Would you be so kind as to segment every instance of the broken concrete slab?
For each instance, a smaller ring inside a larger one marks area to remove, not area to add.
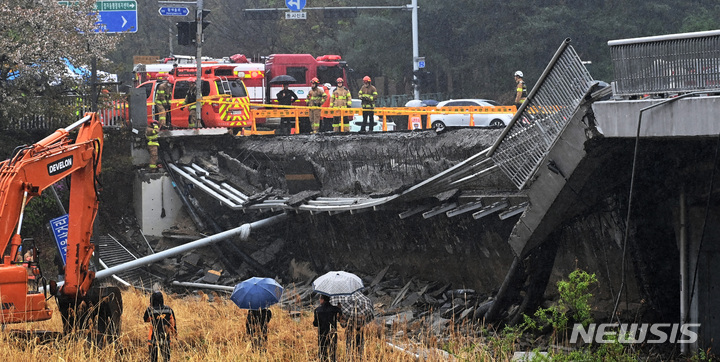
[[[217,283],[222,273],[222,270],[215,270],[211,269],[206,272],[203,278],[203,281],[207,283],[213,284]]]
[[[410,322],[413,318],[414,313],[412,312],[414,311],[405,311],[403,312],[397,313],[397,314],[385,317],[385,325],[388,327],[392,327],[394,324],[401,323],[401,324]]]

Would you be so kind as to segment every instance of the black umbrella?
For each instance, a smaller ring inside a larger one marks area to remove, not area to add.
[[[272,84],[284,84],[297,83],[297,81],[294,77],[287,75],[278,75],[273,78],[270,82]]]

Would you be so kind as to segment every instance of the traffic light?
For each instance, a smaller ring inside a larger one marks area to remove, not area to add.
[[[211,10],[205,9],[203,9],[201,15],[202,23],[203,35],[204,33],[205,28],[206,28],[211,24],[209,21],[205,21],[206,17],[210,14]],[[197,20],[198,14],[196,13],[195,15],[196,21],[190,23],[190,27],[192,28],[192,32],[195,33],[197,30]],[[195,44],[195,36],[191,36],[191,42]],[[204,41],[204,35],[203,37],[203,43]]]
[[[196,40],[196,36],[195,36],[197,29],[197,22],[190,22],[190,27],[193,34],[191,38],[191,43],[195,43]],[[202,24],[203,32],[205,28],[210,25],[210,22],[203,21]]]
[[[197,23],[185,22],[176,22],[177,30],[177,39],[179,45],[189,45],[194,42],[196,30],[196,25],[192,26],[191,24],[195,24]]]

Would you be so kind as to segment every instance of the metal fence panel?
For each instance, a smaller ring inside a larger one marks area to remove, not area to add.
[[[688,92],[720,88],[720,31],[710,31],[708,32],[688,33],[632,39],[616,40],[608,42],[615,71],[615,95],[626,96]]]
[[[69,107],[77,107],[76,116],[62,116],[42,113],[28,114],[22,117],[9,119],[3,127],[7,130],[53,130],[65,127],[78,120],[85,112],[89,112],[91,108],[89,101],[74,97],[68,97],[62,102]],[[127,113],[127,103],[119,101],[110,101],[106,102],[101,102],[98,106],[98,112],[104,127],[121,128],[126,125]]]
[[[527,185],[535,171],[572,117],[593,80],[573,48],[567,44],[570,40],[566,40],[544,72],[525,102],[489,153],[493,161],[512,181],[520,190]]]

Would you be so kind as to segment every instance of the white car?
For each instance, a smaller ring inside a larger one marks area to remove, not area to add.
[[[436,130],[440,131],[448,127],[470,127],[470,114],[455,113],[453,114],[444,114],[432,115],[432,127]],[[502,128],[509,124],[513,117],[513,113],[477,113],[473,115],[474,125],[478,127],[485,127]],[[440,109],[450,107],[481,107],[502,106],[495,101],[483,99],[459,99],[455,100],[449,100],[438,103],[437,108]]]
[[[359,132],[361,128],[363,119],[363,115],[355,115],[350,123],[350,127],[349,132]],[[374,116],[375,121],[375,125],[372,132],[382,132],[383,124],[382,119],[378,116]],[[393,122],[389,121],[387,123],[387,131],[395,131],[397,125]],[[365,129],[369,128],[369,124]]]
[[[349,132],[359,132],[361,128],[363,118],[362,114],[355,114],[350,122]],[[376,115],[374,117],[375,125],[372,132],[382,132],[382,118]],[[387,123],[387,131],[396,131],[396,123],[389,121]],[[358,99],[352,99],[352,108],[361,108],[361,101]],[[367,125],[366,130],[368,132],[369,125]]]

